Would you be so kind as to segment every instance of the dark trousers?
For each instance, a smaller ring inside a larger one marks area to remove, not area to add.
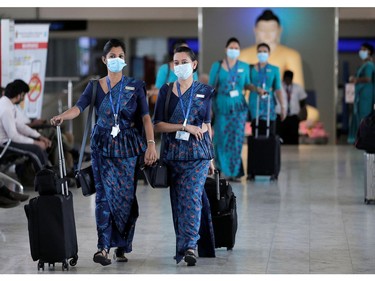
[[[35,172],[37,172],[43,168],[44,166],[48,164],[48,156],[45,150],[41,149],[38,145],[32,144],[23,144],[19,143],[11,142],[9,147],[8,148],[7,152],[19,153],[19,154],[28,156],[33,165]]]
[[[299,144],[299,123],[300,121],[298,115],[295,115],[287,116],[284,121],[281,122],[280,117],[278,114],[277,123],[277,131],[278,131],[283,144]]]
[[[261,135],[266,135],[267,133],[267,121],[265,120],[259,120],[258,131],[258,136]],[[269,133],[270,137],[272,135],[274,136],[276,133],[276,126],[275,121],[270,121],[270,129]],[[256,119],[254,119],[251,121],[252,135],[255,136],[256,132]]]

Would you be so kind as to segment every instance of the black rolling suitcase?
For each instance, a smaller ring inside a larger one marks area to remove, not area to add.
[[[229,251],[235,246],[235,238],[238,226],[237,211],[236,198],[228,181],[224,179],[220,179],[219,171],[215,170],[214,178],[209,177],[206,179],[205,188],[210,204],[212,218],[215,238],[215,248],[226,247]]]
[[[39,193],[37,197],[30,199],[29,204],[25,205],[25,211],[28,221],[28,227],[31,255],[33,260],[38,262],[38,269],[44,269],[44,264],[47,263],[54,266],[56,262],[62,262],[62,270],[69,270],[69,265],[75,266],[78,259],[78,248],[74,215],[73,202],[73,198],[72,194],[68,189],[66,178],[65,161],[62,147],[60,126],[57,126],[57,132],[59,151],[59,161],[60,179],[49,169],[43,169],[35,176],[35,186]]]
[[[247,169],[247,179],[254,180],[256,176],[270,176],[270,180],[277,180],[280,171],[281,157],[280,144],[280,140],[279,136],[270,133],[270,95],[268,95],[267,122],[267,130],[266,135],[258,135],[259,127],[259,107],[260,99],[258,94],[257,102],[256,125],[253,129],[253,133],[255,130],[255,135],[248,136],[248,146]]]

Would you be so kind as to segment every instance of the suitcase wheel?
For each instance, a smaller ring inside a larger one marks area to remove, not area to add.
[[[62,264],[62,269],[64,272],[65,268],[68,272],[69,268],[69,264],[67,260],[67,259],[63,261]]]
[[[69,262],[70,267],[71,266],[75,266],[77,264],[78,256],[79,255],[75,255]]]
[[[227,247],[227,251],[229,251],[233,250],[233,247]]]
[[[38,272],[41,268],[44,272],[44,262],[39,260],[37,266]]]
[[[277,181],[278,177],[274,175],[273,174],[270,178],[271,181]]]
[[[54,267],[55,267],[55,263],[48,263],[48,267],[50,267],[52,265]]]

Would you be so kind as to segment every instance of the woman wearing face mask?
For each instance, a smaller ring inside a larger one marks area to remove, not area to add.
[[[242,161],[242,152],[245,124],[248,113],[248,106],[244,94],[245,88],[249,87],[250,83],[249,72],[249,66],[248,64],[238,60],[240,53],[240,42],[235,38],[230,38],[227,42],[225,48],[225,59],[213,63],[209,75],[209,85],[213,86],[216,90],[216,94],[213,100],[212,108],[215,120],[213,127],[214,135],[213,140],[215,152],[215,165],[222,173],[226,177],[231,181],[240,181],[240,177],[244,176],[244,171]]]
[[[268,94],[270,98],[270,134],[275,136],[275,126],[276,114],[275,110],[277,103],[276,98],[281,106],[281,120],[285,120],[286,113],[284,107],[281,89],[281,80],[279,68],[268,63],[268,59],[270,52],[270,47],[265,43],[261,43],[257,45],[258,63],[250,68],[250,78],[251,80],[249,101],[250,113],[252,119],[251,123],[253,135],[255,130],[257,113],[259,117],[258,135],[266,135],[267,122],[266,124],[268,112],[267,113],[268,103]],[[258,95],[260,99],[259,112],[257,112],[257,99]]]
[[[362,65],[358,69],[355,76],[351,76],[348,81],[355,84],[355,96],[354,100],[353,111],[349,132],[348,139],[348,143],[352,144],[354,143],[359,125],[362,119],[371,113],[373,109],[375,101],[375,82],[374,80],[375,66],[372,60],[373,50],[374,50],[373,46],[367,43],[363,43],[359,52],[359,56],[362,61]]]
[[[175,257],[177,264],[183,259],[190,266],[195,265],[196,261],[195,251],[198,245],[198,256],[215,256],[212,224],[208,200],[204,188],[207,175],[213,173],[214,167],[212,160],[214,156],[211,134],[210,116],[211,100],[215,90],[211,87],[193,80],[193,72],[197,70],[197,60],[193,51],[187,47],[180,47],[175,50],[174,59],[174,71],[178,79],[175,83],[163,85],[159,92],[155,110],[154,121],[155,132],[164,133],[165,149],[160,156],[167,165],[170,182],[170,195],[176,240],[176,253]],[[164,114],[165,104],[169,89],[171,89],[166,121]]]
[[[95,104],[97,119],[91,135],[91,158],[96,190],[96,212],[95,210],[98,238],[97,251],[92,259],[103,266],[111,264],[111,260],[108,256],[111,247],[116,247],[113,258],[119,262],[126,262],[125,253],[132,252],[132,243],[136,221],[138,216],[138,206],[136,196],[136,164],[139,156],[144,155],[145,164],[150,165],[156,160],[157,154],[155,148],[154,134],[146,100],[145,83],[123,75],[122,70],[126,65],[125,61],[126,51],[124,42],[112,38],[104,45],[102,60],[108,69],[107,76],[100,79],[98,83]],[[90,104],[93,91],[93,82],[90,81],[76,105],[59,115],[55,116],[50,120],[52,125],[60,124],[65,120],[75,119]],[[145,132],[145,139],[142,134],[143,127]]]

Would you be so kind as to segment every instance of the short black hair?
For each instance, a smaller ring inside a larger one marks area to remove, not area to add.
[[[105,45],[103,49],[103,56],[106,57],[107,55],[113,47],[121,47],[123,49],[124,53],[126,53],[126,49],[125,44],[124,42],[118,39],[110,39]]]
[[[20,79],[17,79],[12,82],[14,83],[22,89],[22,92],[27,93],[30,91],[29,85],[24,81]]]
[[[266,21],[275,20],[280,26],[280,23],[279,18],[269,9],[265,9],[262,14],[256,19],[256,24],[260,21],[262,20]]]
[[[292,81],[294,75],[293,71],[287,70],[284,72],[283,79],[287,78],[291,78]]]
[[[239,47],[240,45],[240,43],[238,39],[234,37],[232,37],[228,39],[225,47],[228,47],[230,43],[234,42],[238,43]]]
[[[25,94],[24,90],[23,85],[22,87],[19,83],[15,83],[14,81],[12,82],[11,82],[6,86],[4,95],[10,99],[17,97],[19,95],[24,92]]]
[[[374,47],[370,44],[366,42],[365,42],[360,46],[366,48],[368,51],[369,49],[369,55],[371,56],[373,55]]]
[[[190,58],[194,63],[194,61],[198,61],[197,58],[197,57],[193,50],[188,47],[182,46],[177,48],[176,48],[174,53],[176,54],[177,53],[183,53],[181,52],[187,53]],[[198,68],[197,66],[193,71],[194,72],[196,72]]]
[[[270,48],[268,44],[266,43],[259,43],[257,46],[257,51],[258,51],[260,47],[266,47],[270,53]]]

